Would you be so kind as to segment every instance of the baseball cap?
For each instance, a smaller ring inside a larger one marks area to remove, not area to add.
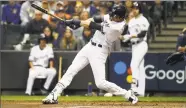
[[[56,9],[55,13],[64,12],[65,12],[63,8],[61,8],[57,10]]]
[[[59,5],[63,5],[65,4],[61,1],[59,1],[56,3],[56,5],[61,4]]]
[[[134,2],[132,6],[132,8],[138,8],[139,10],[139,6],[140,7],[138,2]]]
[[[35,11],[35,14],[42,14],[42,12],[38,10],[35,9],[34,13]]]

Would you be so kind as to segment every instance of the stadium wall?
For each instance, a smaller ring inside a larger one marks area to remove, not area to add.
[[[167,92],[178,91],[182,91],[180,92],[186,91],[186,81],[185,83],[186,75],[186,64],[184,63],[180,63],[174,66],[167,66],[164,61],[165,59],[169,54],[170,53],[148,53],[145,58],[146,84],[146,90],[148,91]],[[1,54],[1,68],[2,66],[1,72],[2,70],[1,77],[1,90],[25,90],[28,76],[28,61],[29,51],[23,51],[19,52],[15,51],[2,51]],[[116,84],[121,86],[121,87],[129,89],[130,85],[131,78],[130,65],[131,55],[130,53],[118,52],[115,52],[111,53],[106,64],[106,72],[108,77],[107,79],[112,82],[115,82]],[[89,64],[86,68],[79,72],[79,73],[68,88],[70,90],[86,90],[87,88],[88,82],[92,82],[93,84],[93,89],[97,89],[94,82],[94,78],[90,67]],[[68,67],[71,63],[77,53],[78,52],[57,52],[59,51],[55,52],[55,66],[58,71],[59,65],[59,58],[61,55],[62,59],[62,74],[64,74]],[[57,75],[51,86],[51,88],[53,88],[57,81],[58,77]],[[40,88],[40,84],[36,84],[35,83],[34,88]]]

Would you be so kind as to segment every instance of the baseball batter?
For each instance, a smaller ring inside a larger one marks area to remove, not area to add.
[[[138,102],[138,98],[133,94],[132,90],[128,91],[120,87],[115,84],[110,82],[105,79],[105,64],[107,57],[109,53],[109,49],[110,49],[113,42],[116,41],[121,34],[123,30],[123,26],[126,24],[122,21],[124,20],[126,10],[124,6],[116,6],[114,7],[113,7],[112,11],[109,15],[105,15],[103,19],[97,17],[93,18],[95,22],[94,22],[90,20],[85,21],[81,21],[78,23],[72,20],[73,21],[69,22],[75,24],[72,26],[79,25],[80,22],[82,26],[88,26],[91,28],[97,29],[92,40],[86,45],[82,48],[82,50],[78,53],[70,66],[67,71],[62,78],[57,84],[55,88],[53,90],[46,98],[42,100],[44,104],[52,104],[57,103],[57,99],[59,93],[60,95],[64,89],[68,86],[69,86],[72,80],[77,73],[86,66],[90,63],[93,73],[96,85],[98,88],[107,91],[116,95],[120,95],[122,96],[134,104]],[[98,22],[102,22],[101,25],[97,24]]]
[[[146,41],[147,39],[147,34],[149,27],[149,23],[147,19],[141,14],[141,6],[138,2],[134,2],[133,4],[132,11],[134,18],[131,19],[128,24],[128,28],[129,34],[124,35],[123,37],[124,41],[130,40],[130,41],[132,45],[132,58],[131,62],[132,78],[133,78],[132,81],[131,88],[135,93],[136,91],[137,95],[144,96],[145,94],[145,75],[146,77],[144,66],[144,57],[148,50],[148,46]]]
[[[29,64],[30,68],[29,71],[29,75],[27,83],[27,86],[25,94],[30,95],[31,95],[32,91],[32,86],[33,88],[34,81],[38,76],[42,76],[42,77],[46,78],[46,81],[42,90],[43,91],[47,92],[52,81],[56,74],[56,71],[53,65],[54,65],[53,61],[54,57],[53,50],[52,48],[46,45],[47,40],[46,39],[44,36],[44,34],[42,34],[38,41],[39,41],[39,45],[33,47],[31,50],[29,58]],[[49,69],[48,67],[49,64]]]

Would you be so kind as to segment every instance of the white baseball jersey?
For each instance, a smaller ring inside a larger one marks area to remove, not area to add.
[[[97,29],[92,39],[92,41],[107,47],[111,48],[113,42],[117,40],[120,35],[122,34],[124,27],[125,23],[124,21],[120,22],[117,22],[111,21],[109,15],[104,15],[104,20],[101,24],[103,28],[102,31],[102,32],[98,30]]]
[[[133,82],[131,85],[131,89],[139,94],[139,95],[144,96],[145,94],[145,76],[144,57],[148,50],[148,46],[146,42],[147,38],[147,34],[146,33],[145,37],[139,38],[133,38],[129,40],[132,42],[142,41],[139,43],[133,44],[132,47],[132,57],[130,66],[132,71],[132,77],[136,83],[134,84]],[[130,36],[131,35],[137,35],[141,32],[144,31],[148,31],[149,25],[149,23],[147,19],[141,14],[139,16],[134,18],[130,20],[128,25],[129,29]]]
[[[129,21],[128,28],[129,26],[128,30],[129,28],[129,33],[132,35],[136,35],[140,33],[142,31],[148,31],[149,25],[149,23],[147,19],[141,14],[141,16],[140,14],[137,18],[133,18]],[[141,38],[133,38],[129,41],[134,42],[140,39]],[[146,41],[147,39],[147,33],[146,36],[142,39]]]
[[[31,50],[29,58],[29,61],[32,61],[34,66],[37,66],[48,67],[49,61],[49,59],[54,58],[53,49],[51,47],[47,46],[43,49],[41,50],[39,46],[39,45],[35,46],[31,49]]]

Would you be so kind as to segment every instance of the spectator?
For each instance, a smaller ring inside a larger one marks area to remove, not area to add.
[[[100,5],[99,10],[97,14],[103,16],[106,14],[108,14],[108,8],[106,4],[107,3],[103,3],[103,1]]]
[[[40,35],[43,37],[39,38],[39,45],[34,46],[31,50],[29,58],[29,66],[30,66],[28,79],[27,81],[27,85],[25,93],[27,95],[32,95],[32,90],[34,82],[35,79],[39,76],[45,77],[46,79],[45,83],[43,87],[42,89],[41,87],[41,93],[45,95],[47,94],[51,83],[54,78],[56,74],[56,69],[54,67],[54,58],[53,49],[45,44],[47,44],[47,41],[43,35]]]
[[[78,28],[74,30],[75,29],[72,30],[73,34],[76,38],[78,38],[82,37],[82,35],[84,27],[80,27]],[[76,15],[75,16],[74,14],[73,19],[80,19],[80,16]]]
[[[167,11],[168,17],[172,18],[170,19],[172,22],[173,18],[173,11],[174,1],[166,1],[167,3]]]
[[[82,11],[83,13],[83,6],[82,2],[78,1],[78,3],[77,1],[75,7],[75,11],[74,15],[80,15],[81,13]]]
[[[16,50],[22,50],[22,48],[26,43],[28,41],[32,41],[37,40],[34,38],[38,38],[37,35],[41,34],[46,26],[49,26],[48,22],[44,19],[42,17],[42,12],[35,10],[35,18],[30,21],[26,26],[23,31],[24,31],[24,35],[23,39],[20,43],[20,44],[14,46]],[[30,34],[38,34],[34,37],[30,37]],[[34,43],[36,42],[31,42],[31,44]]]
[[[176,50],[180,52],[186,52],[186,28],[184,28],[181,34],[179,34],[177,41],[177,43]]]
[[[124,4],[120,1],[122,0],[114,0],[114,6],[117,5],[122,5]]]
[[[71,19],[75,19],[80,20],[80,16],[76,15],[75,15],[71,17],[73,18]]]
[[[55,46],[53,45],[55,40],[57,40],[58,36],[58,34],[56,34],[52,31],[51,27],[47,26],[44,28],[44,29],[43,33],[46,38],[47,42],[47,45],[53,48]]]
[[[83,11],[80,15],[80,20],[86,20],[90,18],[89,12],[87,11]]]
[[[24,26],[30,21],[34,18],[34,13],[35,9],[31,7],[31,4],[34,3],[38,5],[40,5],[42,4],[38,1],[27,1],[23,3],[21,7],[20,13],[20,17],[22,22],[21,23],[22,26]]]
[[[71,15],[64,12],[66,11],[62,8],[57,10],[56,11],[56,15],[61,18],[64,19],[68,19],[66,20],[71,19]]]
[[[114,6],[114,2],[112,1],[107,1],[106,4],[107,6],[109,11],[111,11],[113,6]]]
[[[65,13],[70,14],[72,15],[74,12],[75,11],[73,6],[70,4],[68,0],[63,0],[63,5],[65,12]]]
[[[125,3],[125,4],[127,11],[128,15],[131,11],[132,9],[132,1],[130,0],[126,0]]]
[[[54,12],[51,8],[50,10],[50,5],[48,1],[43,0],[42,3],[42,7],[46,10],[53,14],[54,14]],[[46,14],[43,14],[43,19],[47,20],[48,21],[49,21],[50,15]]]
[[[76,35],[76,38],[81,38],[83,33],[83,29],[86,27],[79,27],[78,29],[74,30],[72,30],[72,31],[75,37]],[[89,15],[88,11],[83,11],[80,15],[80,20],[86,20],[90,18]],[[88,27],[87,26],[87,28],[88,28]]]
[[[104,3],[105,4],[101,4],[100,7],[100,15],[103,15],[101,16],[108,14],[108,8],[106,4]]]
[[[50,24],[55,32],[58,34],[58,38],[57,39],[54,43],[55,47],[58,48],[59,48],[60,44],[59,46],[60,41],[62,38],[66,29],[66,26],[64,22],[60,21],[59,20],[54,18],[55,19],[51,19]],[[57,16],[63,19],[70,19],[71,17],[71,16],[65,13],[64,9],[58,9],[60,10],[56,10],[55,13]]]
[[[63,7],[64,3],[62,1],[58,1],[56,4],[56,10],[64,9],[64,5]]]
[[[89,13],[91,17],[97,13],[97,10],[94,6],[90,5],[90,0],[83,0],[84,7],[83,11],[88,11],[88,13]]]
[[[64,36],[61,40],[60,47],[60,49],[65,50],[75,50],[76,48],[76,40],[74,36],[73,35],[72,31],[70,29],[66,29],[65,34],[64,32]]]
[[[79,16],[80,20],[87,20],[89,17],[90,16],[88,12],[87,11],[83,11],[82,3],[80,2],[76,2],[75,12],[73,16]],[[76,38],[82,37],[82,35],[84,27],[81,27],[75,30],[72,30],[73,33]]]
[[[93,2],[93,6],[97,9],[98,12],[100,9],[100,4],[101,4],[100,0],[94,0]]]
[[[153,20],[154,24],[154,26],[157,26],[158,24],[158,30],[160,34],[161,32],[161,20],[163,8],[161,4],[161,1],[160,0],[156,0],[155,2],[155,6],[154,4],[150,10],[151,15],[150,15]]]
[[[93,31],[90,29],[84,29],[83,34],[82,32],[82,37],[78,38],[77,41],[77,50],[81,50],[82,47],[88,43],[93,36],[94,35],[94,31]]]
[[[49,7],[51,11],[55,12],[56,8],[56,2],[54,1],[48,1]]]
[[[141,10],[144,16],[144,18],[145,16],[150,24],[149,30],[147,34],[148,34],[147,37],[147,43],[149,43],[150,39],[154,40],[156,36],[156,32],[155,27],[153,20],[150,16],[150,13],[148,8],[149,8],[146,2],[141,2],[142,9]]]
[[[20,24],[20,18],[19,13],[20,15],[20,10],[21,6],[14,1],[12,0],[8,2],[10,3],[8,4],[3,7],[2,18],[3,24]]]
[[[26,32],[26,33],[33,34],[41,34],[46,26],[49,26],[48,22],[44,19],[42,17],[43,13],[39,11],[36,10],[35,13],[35,18],[28,23],[26,29],[27,27]]]

